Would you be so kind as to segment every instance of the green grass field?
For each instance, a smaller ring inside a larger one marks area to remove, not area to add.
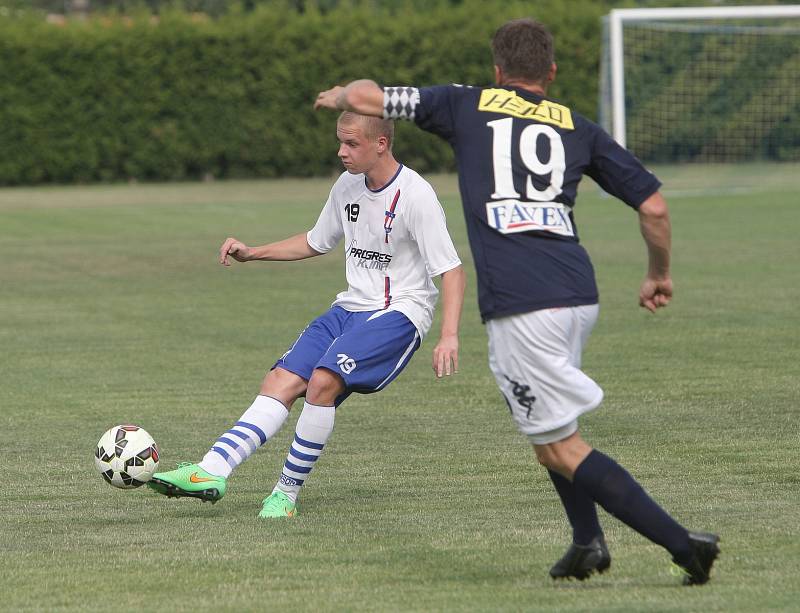
[[[583,583],[552,583],[546,573],[571,538],[557,497],[526,441],[517,434],[486,365],[486,338],[477,313],[474,281],[453,177],[434,177],[458,247],[471,272],[462,330],[461,373],[449,380],[435,381],[429,366],[432,336],[400,378],[381,394],[351,398],[339,412],[335,431],[303,493],[295,520],[264,523],[255,516],[279,473],[299,410],[279,434],[234,475],[227,497],[216,506],[109,488],[95,472],[92,456],[95,442],[106,428],[122,422],[138,423],[154,435],[162,450],[162,468],[201,457],[210,444],[250,403],[266,370],[343,286],[340,254],[298,263],[218,266],[216,249],[228,234],[258,245],[311,227],[331,185],[329,180],[79,187],[0,190],[0,460],[2,464],[0,610],[555,611],[797,611],[799,606],[800,399],[797,167],[755,166],[661,170],[673,215],[675,301],[654,317],[636,307],[646,257],[634,213],[590,187],[583,190],[576,213],[584,243],[593,255],[601,289],[602,314],[585,356],[584,369],[606,389],[604,406],[581,421],[585,437],[626,466],[668,510],[689,527],[720,532],[723,552],[709,586],[683,589],[669,572],[669,556],[604,513],[602,517],[613,558],[611,572]]]

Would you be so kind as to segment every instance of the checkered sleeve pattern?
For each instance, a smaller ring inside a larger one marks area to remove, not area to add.
[[[415,116],[415,110],[420,101],[419,88],[399,86],[393,86],[391,87],[384,87],[384,106],[383,115],[384,119],[401,119],[414,120]]]

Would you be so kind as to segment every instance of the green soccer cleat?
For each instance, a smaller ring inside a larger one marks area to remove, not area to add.
[[[209,501],[215,503],[224,496],[226,489],[226,479],[220,476],[212,475],[204,470],[197,464],[185,462],[179,464],[177,469],[166,472],[154,474],[151,480],[147,482],[148,487],[160,494],[170,497],[190,497],[199,499],[204,502]]]
[[[263,500],[263,507],[259,514],[259,518],[268,518],[293,517],[295,513],[296,504],[289,499],[287,495],[280,491],[276,491]]]

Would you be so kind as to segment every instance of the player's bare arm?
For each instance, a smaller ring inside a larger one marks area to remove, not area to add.
[[[448,376],[458,372],[458,352],[459,346],[458,333],[464,294],[466,279],[463,267],[459,265],[441,275],[442,279],[442,324],[440,338],[433,350],[433,368],[437,377]]]
[[[356,112],[363,115],[370,115],[379,117],[383,116],[384,95],[381,87],[372,80],[363,79],[351,82],[345,86],[336,86],[319,94],[314,105],[314,109],[325,108]]]
[[[301,233],[284,240],[256,247],[250,247],[235,238],[227,238],[220,248],[220,263],[225,266],[230,266],[228,256],[239,262],[244,262],[257,260],[268,261],[294,261],[316,256],[321,254],[309,246],[306,233]]]
[[[672,296],[673,291],[670,273],[671,227],[668,208],[666,202],[659,191],[647,198],[638,209],[641,232],[648,249],[648,270],[647,275],[640,288],[640,305],[653,313],[659,308],[667,306]]]

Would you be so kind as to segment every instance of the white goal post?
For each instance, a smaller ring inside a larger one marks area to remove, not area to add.
[[[601,108],[601,120],[617,142],[624,146],[629,146],[626,117],[625,49],[624,28],[626,24],[632,25],[639,23],[650,22],[666,29],[671,22],[696,23],[707,23],[711,20],[726,20],[720,23],[730,24],[732,20],[777,20],[781,18],[800,18],[800,5],[771,5],[769,6],[741,6],[719,7],[632,9],[617,9],[610,12],[606,19],[606,39],[604,43],[604,57],[601,88],[601,100],[605,99],[605,108]],[[746,87],[747,78],[744,74],[742,86]],[[795,32],[800,34],[800,21]],[[800,81],[800,74],[793,79]],[[737,23],[752,23],[746,21]]]

